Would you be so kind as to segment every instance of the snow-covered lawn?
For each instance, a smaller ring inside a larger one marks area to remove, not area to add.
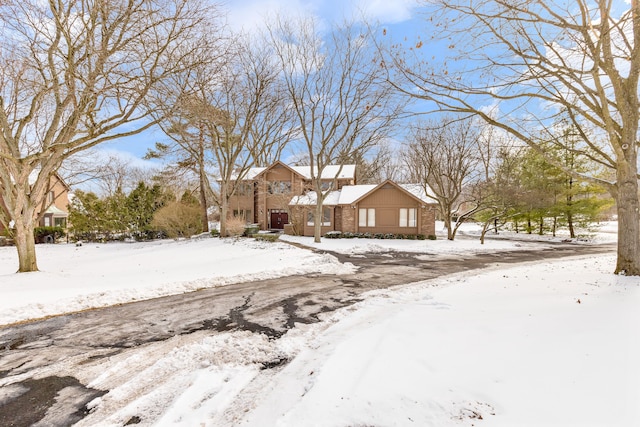
[[[640,279],[609,275],[612,257],[588,258],[517,267],[409,286],[400,291],[384,291],[357,305],[343,310],[326,322],[332,325],[314,337],[292,362],[257,393],[255,406],[236,425],[265,426],[530,426],[640,426]]]
[[[284,243],[272,243],[250,239],[228,239],[198,238],[175,241],[171,240],[142,243],[113,243],[103,244],[87,243],[77,248],[74,244],[36,245],[40,273],[15,274],[18,265],[16,249],[12,247],[0,247],[0,279],[2,294],[0,301],[0,325],[36,318],[146,299],[253,280],[316,272],[329,273],[347,273],[353,271],[353,266],[340,264],[333,256],[316,254]],[[354,254],[397,250],[429,254],[445,254],[487,252],[502,250],[530,249],[536,246],[521,239],[538,239],[538,236],[517,235],[519,241],[508,240],[510,233],[502,233],[503,240],[493,237],[482,246],[478,239],[462,236],[453,242],[441,237],[437,241],[425,240],[326,239],[320,244],[314,244],[312,238],[304,237],[282,236],[282,239],[330,251]],[[467,235],[478,235],[478,225],[465,223],[461,231]],[[442,223],[437,226],[442,231]]]
[[[247,331],[209,335],[205,331],[148,344],[115,355],[78,374],[82,384],[110,391],[90,404],[93,411],[78,425],[95,426],[122,425],[134,416],[143,417],[139,425],[176,426],[529,426],[640,426],[640,278],[613,276],[614,256],[583,257],[476,271],[372,293],[362,302],[330,314],[320,323],[298,326],[276,341]],[[63,312],[266,277],[313,271],[348,273],[354,267],[340,264],[332,256],[317,254],[282,243],[204,239],[144,244],[72,245],[38,246],[40,273],[15,275],[15,248],[0,248],[0,324]],[[476,239],[462,238],[456,241],[324,240],[320,248],[365,256],[367,251],[410,251],[427,254],[531,248],[532,242],[509,240],[503,232],[501,240],[490,240],[482,247]],[[261,370],[261,364],[284,358],[292,360],[281,369]],[[309,238],[286,238],[310,245]],[[598,237],[609,241],[612,233],[599,233]],[[472,236],[478,229],[467,229],[465,233]]]
[[[0,325],[23,320],[175,294],[247,281],[313,272],[346,273],[353,271],[353,266],[340,264],[333,256],[320,255],[282,243],[273,243],[248,239],[230,239],[201,238],[176,241],[170,240],[146,243],[131,243],[85,244],[77,248],[74,244],[36,245],[39,273],[14,274],[18,264],[16,250],[12,247],[0,247],[0,279],[2,294],[0,301]]]

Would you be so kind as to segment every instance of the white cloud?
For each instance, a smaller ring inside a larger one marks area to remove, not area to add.
[[[92,152],[92,156],[103,161],[108,161],[111,159],[118,159],[132,168],[138,168],[144,170],[160,169],[161,165],[160,162],[143,159],[130,152],[112,148],[98,148]]]
[[[264,28],[265,21],[277,15],[284,16],[316,16],[325,21],[360,20],[363,16],[374,22],[387,23],[396,23],[406,21],[412,18],[412,10],[418,7],[417,0],[311,0],[307,1],[297,0],[236,0],[228,4],[229,18],[229,25],[234,30],[252,31],[256,29]]]
[[[228,16],[229,24],[232,30],[237,31],[251,32],[255,30],[264,28],[265,24],[269,19],[279,15],[282,16],[296,16],[312,14],[318,8],[312,4],[315,2],[304,2],[297,0],[242,0],[233,2],[228,5]]]
[[[369,18],[382,23],[396,23],[406,21],[412,18],[412,9],[417,8],[417,0],[361,0],[359,2],[349,2],[354,3],[353,8],[355,13],[362,11]]]

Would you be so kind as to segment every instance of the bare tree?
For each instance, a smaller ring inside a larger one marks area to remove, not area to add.
[[[277,159],[290,138],[292,111],[289,107],[278,69],[274,64],[268,46],[258,40],[237,40],[234,49],[229,50],[221,65],[206,66],[190,76],[180,97],[180,109],[169,119],[170,127],[166,131],[182,140],[181,146],[189,159],[196,159],[202,171],[206,161],[213,170],[218,188],[216,196],[220,211],[220,233],[225,236],[230,199],[238,190],[250,168],[256,164],[260,165]]]
[[[160,118],[159,125],[169,140],[155,143],[154,148],[148,149],[145,159],[164,159],[168,165],[162,173],[166,176],[182,177],[188,180],[194,176],[197,184],[200,206],[200,215],[203,233],[209,231],[208,211],[215,198],[209,178],[209,173],[212,166],[212,147],[205,128],[207,120],[213,120],[218,113],[211,110],[199,97],[198,92],[201,86],[207,82],[214,76],[224,71],[230,57],[234,55],[234,39],[220,32],[218,37],[203,43],[204,48],[199,52],[201,59],[199,66],[186,69],[183,73],[175,75],[172,82],[165,85],[155,103],[156,114]],[[167,104],[167,98],[175,101]]]
[[[447,236],[448,240],[454,240],[457,231],[463,220],[477,210],[480,204],[474,203],[468,206],[473,200],[464,197],[464,191],[477,177],[477,167],[479,162],[477,154],[477,145],[479,137],[479,131],[470,120],[451,122],[439,125],[435,123],[427,125],[418,125],[413,131],[413,140],[403,154],[406,163],[413,179],[423,185],[425,192],[437,201],[441,216],[447,229]]]
[[[617,202],[619,228],[616,273],[640,276],[640,203],[638,195],[638,130],[640,115],[638,88],[640,74],[640,2],[634,0],[630,4],[611,0],[565,2],[544,0],[530,0],[514,2],[483,0],[443,0],[425,3],[434,36],[427,42],[415,41],[410,48],[393,47],[386,63],[394,65],[392,77],[397,87],[412,97],[430,101],[434,111],[446,111],[474,115],[520,139],[545,156],[541,143],[553,139],[552,124],[560,114],[566,114],[581,136],[581,143],[569,149],[578,155],[585,156],[614,173],[616,180],[609,181],[591,173],[573,171],[546,155],[549,162],[580,179],[587,180],[605,186]],[[435,56],[424,51],[429,43],[444,43],[450,55]]]
[[[376,146],[371,147],[366,151],[359,151],[355,152],[343,159],[338,159],[338,162],[345,164],[355,164],[357,173],[357,182],[360,184],[377,184],[388,179],[397,181],[403,179],[402,175],[403,173],[401,166],[398,161],[398,153],[391,149],[388,141],[384,141]]]
[[[164,159],[171,164],[163,171],[164,175],[179,176],[188,174],[196,177],[200,206],[200,216],[202,228],[201,232],[208,232],[208,210],[211,198],[211,186],[207,173],[207,166],[210,161],[210,145],[205,139],[203,127],[204,118],[199,108],[194,106],[193,101],[182,98],[174,113],[166,116],[165,120],[160,122],[161,127],[166,135],[171,139],[167,142],[156,142],[155,147],[147,151],[145,158],[150,159]]]
[[[0,25],[2,32],[0,47],[0,183],[3,193],[2,216],[13,221],[20,272],[37,270],[33,231],[49,180],[65,159],[79,152],[107,141],[141,132],[155,124],[147,101],[153,92],[170,77],[190,66],[199,48],[197,36],[213,25],[202,25],[213,9],[196,0],[133,0],[126,2],[81,0],[77,1],[53,0],[45,2],[33,0],[5,1],[0,6]]]
[[[322,176],[326,167],[377,144],[389,135],[402,106],[390,86],[384,81],[383,68],[368,32],[361,32],[352,25],[336,26],[323,38],[316,22],[312,19],[286,20],[280,19],[269,28],[277,57],[280,61],[291,105],[295,112],[299,140],[308,153],[312,186],[317,196],[314,218],[314,241],[320,242],[324,199],[331,189],[322,189],[322,179],[337,178],[341,171],[340,167],[335,177]]]
[[[103,196],[111,196],[119,189],[128,194],[141,182],[150,183],[158,170],[151,165],[147,167],[142,167],[135,165],[133,159],[122,156],[115,152],[105,152],[97,150],[87,150],[67,160],[63,163],[58,171],[60,175],[70,187],[88,187],[92,191]]]

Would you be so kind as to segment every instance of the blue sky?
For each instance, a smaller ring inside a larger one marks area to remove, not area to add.
[[[328,26],[335,22],[354,19],[359,20],[364,14],[369,22],[382,25],[397,39],[400,35],[414,38],[418,36],[424,24],[418,13],[418,6],[416,0],[227,0],[223,7],[227,10],[229,27],[236,31],[251,31],[264,27],[265,18],[278,14],[282,16],[301,16],[312,15],[317,17]],[[165,139],[163,133],[158,129],[101,145],[98,150],[105,150],[112,154],[119,153],[135,165],[141,167],[148,166],[150,162],[141,160],[148,148],[152,147],[156,141],[161,141]]]

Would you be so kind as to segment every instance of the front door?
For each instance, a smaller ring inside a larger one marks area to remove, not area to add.
[[[271,212],[271,228],[274,229],[284,229],[284,225],[288,223],[288,213],[284,212]]]

